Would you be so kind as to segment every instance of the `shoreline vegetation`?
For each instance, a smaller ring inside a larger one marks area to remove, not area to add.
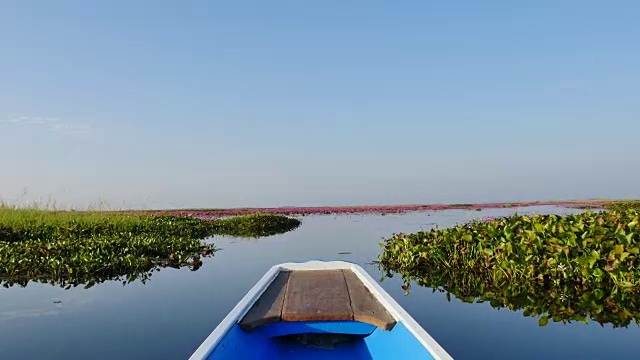
[[[492,307],[523,311],[524,316],[538,317],[539,325],[544,326],[550,321],[567,323],[573,321],[587,322],[591,319],[603,325],[610,324],[614,327],[626,327],[633,322],[640,325],[640,201],[624,201],[602,205],[605,211],[594,212],[590,210],[576,215],[514,215],[497,219],[478,220],[446,229],[436,229],[410,234],[397,233],[381,244],[383,249],[378,264],[387,277],[398,275],[403,279],[403,288],[408,295],[412,283],[445,293],[449,302],[452,294],[463,302],[489,302]]]
[[[0,284],[6,287],[16,285],[25,286],[31,281],[47,283],[64,287],[76,286],[84,284],[86,288],[107,280],[120,280],[125,284],[137,280],[146,281],[153,272],[165,267],[199,269],[204,258],[213,256],[216,250],[215,245],[203,240],[215,235],[255,238],[284,233],[295,229],[302,223],[294,215],[300,216],[317,214],[402,213],[414,211],[458,209],[477,210],[488,208],[504,208],[551,205],[578,208],[622,210],[640,204],[634,201],[592,200],[588,201],[564,201],[488,204],[419,205],[347,207],[214,209],[202,210],[100,211],[49,210],[13,207],[0,205]],[[479,222],[495,223],[495,219],[485,220]]]
[[[52,284],[67,288],[83,284],[86,288],[107,280],[120,280],[125,284],[138,280],[146,282],[154,271],[167,267],[179,268],[186,267],[194,271],[202,267],[202,258],[211,257],[216,250],[215,245],[203,241],[208,237],[219,235],[254,238],[279,234],[293,230],[300,225],[300,220],[274,214],[255,214],[216,220],[204,220],[191,217],[164,215],[137,215],[100,212],[54,211],[0,207],[0,284],[6,287],[16,285],[25,286],[31,281]]]
[[[166,215],[189,216],[207,220],[226,217],[259,213],[277,214],[289,216],[355,214],[367,214],[372,213],[389,214],[426,211],[455,210],[477,210],[499,208],[506,208],[540,206],[553,206],[573,208],[583,208],[587,209],[604,208],[612,204],[637,201],[635,200],[622,200],[595,199],[591,200],[578,200],[544,201],[499,203],[457,204],[398,205],[368,206],[307,207],[283,207],[261,208],[238,208],[216,209],[178,209],[156,210],[131,210],[115,211],[136,214],[147,214]]]

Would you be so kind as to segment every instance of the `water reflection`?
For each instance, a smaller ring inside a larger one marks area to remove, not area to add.
[[[0,360],[25,359],[107,360],[114,359],[187,359],[237,303],[274,264],[291,261],[324,260],[344,260],[358,263],[377,280],[384,276],[374,264],[379,254],[381,241],[397,231],[413,232],[431,228],[435,222],[440,228],[466,222],[481,216],[506,216],[517,213],[576,213],[582,210],[537,207],[524,209],[486,209],[481,212],[461,210],[386,215],[346,216],[308,216],[297,230],[251,242],[220,236],[209,239],[219,250],[212,259],[202,259],[205,264],[196,271],[169,268],[155,273],[147,285],[137,281],[125,286],[111,280],[86,290],[79,286],[68,290],[44,284],[33,284],[25,288],[16,286],[0,290]],[[514,311],[497,311],[486,303],[472,305],[455,300],[447,303],[445,295],[415,284],[409,296],[403,296],[400,275],[382,282],[383,288],[457,360],[474,359],[516,359],[523,360],[554,359],[634,359],[640,351],[640,326],[614,329],[609,326],[553,323],[544,327]]]
[[[391,267],[382,262],[378,265],[388,279],[398,274],[402,279],[406,296],[410,294],[412,284],[429,288],[444,293],[448,301],[451,301],[451,295],[465,303],[480,303],[487,302],[494,308],[505,308],[514,311],[523,311],[523,315],[538,318],[539,325],[544,326],[550,321],[566,323],[577,321],[587,323],[591,320],[603,325],[608,324],[614,327],[627,327],[632,323],[640,324],[640,292],[631,290],[627,290],[613,286],[604,286],[593,288],[578,283],[554,285],[554,282],[541,283],[534,281],[505,281],[497,283],[488,277],[463,271],[447,268],[433,268],[417,270],[409,270]]]
[[[135,282],[147,283],[153,274],[164,268],[187,268],[194,272],[202,267],[204,258],[212,257],[215,251],[220,250],[209,239],[199,239],[209,234],[229,236],[244,240],[254,240],[292,232],[300,226],[300,220],[279,215],[263,214],[256,214],[243,217],[236,217],[215,221],[202,233],[190,234],[191,226],[177,229],[188,233],[187,237],[170,234],[155,237],[125,235],[124,237],[98,237],[88,240],[63,238],[52,246],[44,246],[39,241],[23,247],[24,242],[9,243],[5,248],[12,265],[19,264],[12,269],[0,269],[0,284],[5,288],[16,286],[25,287],[31,282],[36,283],[49,284],[67,289],[82,286],[86,289],[107,281],[120,281],[125,285]],[[172,222],[171,217],[164,221]]]
[[[69,269],[61,276],[55,276],[50,273],[36,274],[38,275],[28,274],[20,275],[9,277],[4,277],[0,276],[0,283],[5,289],[14,286],[26,287],[31,282],[36,283],[49,284],[67,289],[74,287],[82,286],[86,289],[93,287],[96,284],[103,283],[107,281],[120,281],[125,285],[138,281],[144,284],[148,282],[153,274],[164,268],[172,268],[176,269],[187,268],[192,271],[196,271],[202,267],[204,258],[208,258],[213,257],[214,253],[219,250],[208,245],[204,245],[199,253],[180,254],[180,256],[172,256],[164,258],[158,258],[135,267],[116,268],[107,266],[102,267],[94,271],[89,272],[71,271],[74,276],[69,276]]]

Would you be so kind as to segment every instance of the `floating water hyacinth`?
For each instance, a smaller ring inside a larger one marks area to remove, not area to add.
[[[32,281],[49,283],[67,288],[85,283],[86,288],[105,281],[120,280],[125,284],[137,280],[144,282],[150,278],[153,272],[165,267],[187,267],[195,271],[203,265],[202,259],[213,256],[216,247],[202,240],[213,235],[222,235],[254,238],[278,234],[293,230],[300,225],[300,220],[276,214],[249,215],[211,221],[206,221],[192,217],[178,216],[127,215],[102,212],[70,212],[4,208],[0,207],[0,285],[7,287],[15,285],[25,286]]]
[[[399,233],[384,241],[379,261],[380,267],[389,276],[400,275],[404,281],[403,289],[408,293],[411,282],[447,293],[447,299],[452,294],[464,302],[489,302],[493,307],[524,311],[525,316],[539,316],[539,325],[546,325],[549,321],[562,322],[593,320],[601,324],[610,324],[616,327],[625,327],[632,323],[640,323],[640,213],[632,203],[629,209],[561,216],[553,215],[513,216],[487,221],[476,221],[451,228],[407,234]]]

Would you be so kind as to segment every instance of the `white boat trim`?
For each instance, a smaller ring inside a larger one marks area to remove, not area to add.
[[[269,270],[229,313],[220,323],[191,356],[188,360],[206,360],[213,350],[237,321],[243,317],[246,313],[273,281],[280,271],[280,266],[276,265]]]
[[[355,264],[351,264],[351,269],[363,282],[377,299],[397,321],[402,322],[409,330],[429,351],[436,360],[454,360],[439,343],[407,313],[372,277],[364,270],[360,266]]]
[[[298,263],[285,263],[273,266],[228,314],[190,357],[189,360],[205,360],[225,335],[250,309],[281,271],[320,270],[333,270],[348,269],[354,272],[376,298],[398,322],[402,322],[407,328],[433,356],[437,360],[454,360],[406,311],[364,270],[357,264],[341,261],[309,261]]]

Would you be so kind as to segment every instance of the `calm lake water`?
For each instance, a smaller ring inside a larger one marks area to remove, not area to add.
[[[87,290],[79,288],[65,290],[50,285],[30,284],[26,287],[0,288],[0,359],[186,359],[232,308],[272,265],[286,261],[327,260],[344,260],[361,264],[375,279],[383,276],[371,262],[377,259],[382,239],[395,233],[450,226],[484,216],[503,216],[518,213],[575,213],[581,211],[551,207],[531,207],[519,209],[487,209],[482,211],[454,210],[412,213],[399,215],[368,215],[314,216],[304,217],[302,226],[291,233],[255,240],[216,237],[212,239],[221,249],[197,271],[165,269],[154,274],[147,284],[137,282],[124,286],[119,282],[102,283]],[[383,287],[456,359],[621,359],[640,358],[640,327],[633,325],[626,329],[614,329],[609,326],[553,323],[540,328],[536,318],[524,317],[521,312],[494,309],[488,304],[466,304],[454,298],[448,303],[445,294],[414,286],[409,296],[405,296],[399,279],[395,277],[382,282]]]

